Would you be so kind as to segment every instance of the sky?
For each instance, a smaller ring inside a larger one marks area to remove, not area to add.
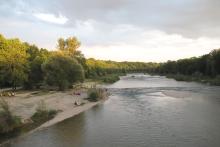
[[[164,62],[168,60],[175,60],[208,54],[211,50],[220,48],[220,0],[0,0],[0,33],[9,38],[19,38],[23,41],[35,44],[42,48],[46,48],[50,50],[55,50],[57,45],[57,39],[61,37],[65,38],[75,36],[80,40],[82,45],[79,50],[88,58],[92,58],[108,60],[123,61]]]

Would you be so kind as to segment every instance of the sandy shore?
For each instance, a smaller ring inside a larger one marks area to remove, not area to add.
[[[60,92],[52,91],[47,92],[37,91],[26,91],[17,93],[16,96],[3,98],[9,103],[12,113],[20,117],[25,120],[25,119],[29,119],[36,111],[36,109],[40,103],[40,102],[44,101],[46,105],[47,109],[59,110],[64,112],[67,110],[74,109],[72,108],[78,107],[73,103],[77,102],[75,101],[86,104],[89,103],[85,98],[87,98],[87,93],[85,89],[81,90],[80,91],[80,95],[73,95],[73,91]]]
[[[55,110],[59,110],[60,112],[51,120],[43,124],[35,130],[41,129],[55,124],[62,121],[66,119],[74,116],[93,107],[94,106],[103,102],[104,100],[96,102],[90,102],[87,100],[88,96],[87,95],[87,90],[89,90],[85,88],[82,88],[78,89],[74,89],[63,92],[53,91],[49,91],[45,92],[41,91],[21,91],[15,94],[17,95],[13,97],[4,97],[5,100],[9,103],[12,113],[20,117],[23,121],[28,120],[29,120],[32,115],[36,112],[36,109],[40,103],[40,102],[44,101],[46,105],[47,109]],[[78,106],[74,105],[76,101],[80,105]],[[80,93],[80,95],[74,94],[75,93]]]
[[[77,89],[77,93],[80,93],[80,95],[75,95],[76,90],[71,90],[63,92],[51,91],[47,92],[39,91],[22,91],[18,93],[16,93],[16,96],[12,97],[4,97],[4,99],[8,102],[13,113],[14,114],[18,116],[23,120],[29,120],[32,115],[36,112],[36,109],[39,104],[42,100],[45,102],[47,108],[50,109],[56,110],[60,110],[60,112],[52,119],[44,123],[40,126],[29,132],[20,136],[21,137],[15,138],[15,140],[21,138],[34,132],[45,128],[51,126],[64,120],[70,118],[91,108],[95,106],[104,102],[107,98],[107,97],[100,101],[96,102],[90,102],[85,98],[88,98],[87,93],[87,89],[82,89],[78,90]],[[10,139],[2,144],[0,144],[0,146],[9,143]],[[82,104],[78,106],[74,105],[76,101],[80,103]]]
[[[91,108],[95,106],[104,102],[104,100],[96,102],[90,102],[80,106],[74,107],[76,108],[71,108],[68,110],[66,110],[60,113],[59,112],[57,116],[43,124],[39,127],[34,130],[34,131],[38,130],[51,126],[64,120],[70,118],[74,116]]]

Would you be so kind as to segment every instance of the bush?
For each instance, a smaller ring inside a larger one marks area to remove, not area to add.
[[[57,113],[57,111],[55,110],[48,110],[44,101],[41,101],[38,105],[37,109],[36,107],[36,112],[32,115],[31,119],[36,123],[36,122],[39,123],[47,121],[53,118],[54,118],[54,117]]]
[[[120,80],[120,76],[124,76],[126,74],[120,73],[116,74],[108,74],[97,76],[92,76],[89,78],[96,80],[101,81],[99,82],[109,83],[113,83],[119,80]]]
[[[22,122],[21,124],[21,119],[18,117],[12,114],[12,111],[11,113],[9,105],[3,98],[0,102],[0,109],[1,107],[0,116],[0,133],[3,134],[11,132],[17,129],[21,126]]]
[[[98,88],[90,88],[92,89],[88,90],[88,97],[89,101],[91,101],[95,102],[101,99],[105,98],[106,93],[104,89]]]
[[[108,83],[113,83],[121,79],[119,77],[118,75],[110,75],[108,76],[107,76],[103,78],[103,82]]]

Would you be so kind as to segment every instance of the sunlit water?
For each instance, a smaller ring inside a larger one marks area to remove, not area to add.
[[[58,124],[44,130],[36,132],[28,136],[18,140],[7,146],[16,147],[101,147],[220,147],[220,88],[218,87],[204,85],[195,83],[179,82],[164,77],[144,75],[140,74],[133,77],[130,75],[123,77],[119,81],[114,84],[106,86],[109,90],[111,94],[109,100],[104,103],[73,118],[64,121]]]

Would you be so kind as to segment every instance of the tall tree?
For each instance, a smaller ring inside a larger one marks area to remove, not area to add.
[[[10,39],[8,40],[1,37],[0,50],[0,67],[1,77],[11,85],[13,89],[17,89],[15,88],[22,83],[26,80],[27,80],[27,71],[28,67],[27,60],[28,56],[26,52],[26,45],[23,43],[18,39]]]

